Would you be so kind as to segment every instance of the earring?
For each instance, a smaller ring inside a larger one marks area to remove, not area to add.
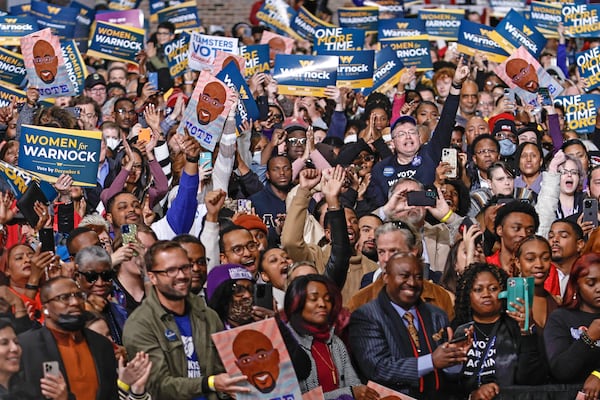
[[[47,309],[44,309],[43,312],[46,316],[47,315],[49,314]]]
[[[577,292],[575,292],[572,297],[573,300],[576,300],[577,298]]]

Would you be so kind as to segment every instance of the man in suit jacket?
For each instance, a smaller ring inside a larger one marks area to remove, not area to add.
[[[41,394],[40,380],[45,374],[43,362],[57,362],[68,389],[69,399],[94,399],[101,400],[118,398],[116,369],[117,364],[111,342],[103,336],[84,328],[86,319],[84,313],[85,295],[73,280],[63,277],[57,277],[46,282],[41,288],[40,295],[45,316],[45,326],[21,334],[19,338],[22,348],[21,369],[24,373],[24,377],[33,396],[40,399],[48,397]]]
[[[423,302],[420,297],[423,289],[423,261],[412,253],[397,253],[390,258],[383,274],[384,287],[377,298],[357,310],[352,314],[349,327],[351,347],[362,375],[367,379],[420,399],[441,399],[446,397],[441,393],[444,385],[444,368],[459,364],[466,360],[466,349],[445,343],[444,334],[448,325],[447,315],[439,308]]]

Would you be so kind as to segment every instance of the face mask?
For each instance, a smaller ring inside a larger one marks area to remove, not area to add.
[[[509,156],[515,153],[517,145],[514,143],[509,139],[502,139],[499,141],[500,149],[500,154],[503,156]]]
[[[239,325],[243,325],[252,321],[252,316],[253,298],[245,298],[237,301],[233,300],[230,306],[228,317],[229,320]]]
[[[65,331],[72,332],[81,331],[84,327],[87,320],[87,316],[86,312],[78,315],[60,314],[55,322],[61,329]]]
[[[260,164],[261,164],[261,160],[262,152],[260,151],[254,151],[252,159],[253,163]]]
[[[114,151],[120,144],[121,142],[121,140],[117,138],[107,138],[106,141],[107,147]]]

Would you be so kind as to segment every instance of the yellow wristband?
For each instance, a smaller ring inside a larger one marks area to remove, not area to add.
[[[444,223],[448,221],[451,216],[452,216],[453,212],[452,210],[449,210],[447,214],[439,221],[443,223]]]
[[[215,377],[216,376],[212,375],[208,377],[208,381],[207,381],[209,389],[214,392],[216,392],[215,385]]]
[[[118,387],[124,391],[127,392],[131,391],[130,390],[130,385],[127,384],[119,379],[118,378],[117,383]]]
[[[596,370],[594,371],[592,371],[591,375],[595,376],[596,378],[600,379],[600,372]]]

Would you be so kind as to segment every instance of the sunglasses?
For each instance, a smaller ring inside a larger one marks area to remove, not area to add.
[[[114,275],[112,270],[107,270],[109,271],[104,271],[99,273],[95,271],[87,271],[89,272],[78,271],[79,274],[85,277],[86,280],[91,284],[95,283],[98,279],[99,278],[101,278],[103,282],[108,282],[112,280]]]

